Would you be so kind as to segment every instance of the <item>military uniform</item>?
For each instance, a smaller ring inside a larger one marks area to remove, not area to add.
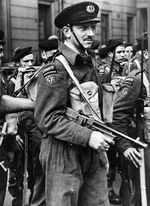
[[[41,139],[41,135],[39,130],[36,125],[34,120],[34,116],[32,111],[23,111],[19,113],[18,114],[18,127],[19,125],[18,133],[23,141],[23,142],[27,141],[26,137],[27,139],[28,137],[28,143],[27,148],[22,149],[18,149],[15,154],[15,158],[11,168],[10,169],[10,173],[9,184],[8,189],[11,195],[13,196],[12,205],[17,206],[21,204],[22,204],[23,193],[24,179],[23,179],[25,167],[24,169],[24,155],[26,149],[28,153],[27,166],[28,177],[27,179],[28,189],[30,190],[29,203],[30,203],[33,195],[34,187],[36,179],[36,175],[37,177],[41,171],[41,166],[37,163],[37,159],[39,154]],[[31,65],[25,65],[25,68],[22,64],[21,67],[19,67],[17,76],[16,81],[14,87],[16,91],[22,87],[29,78],[34,74],[35,70],[34,68],[31,68]],[[28,56],[28,55],[32,54],[32,50],[31,52],[32,47],[27,47],[22,49],[18,49],[12,59],[16,62],[23,58]],[[19,95],[22,97],[29,98],[28,94],[27,89],[23,89]],[[25,60],[33,60],[29,58],[27,59]],[[28,78],[27,80],[25,79]],[[36,166],[36,171],[35,169]]]
[[[140,69],[136,69],[131,72],[125,79],[122,84],[118,92],[117,97],[114,103],[114,115],[113,128],[114,128],[125,134],[132,136],[133,138],[137,138],[137,132],[135,127],[132,127],[132,132],[129,122],[131,123],[131,122],[135,117],[134,118],[136,104],[136,100],[139,98],[141,86],[141,71]],[[129,167],[129,171],[130,177],[132,180],[132,190],[133,194],[131,196],[130,201],[130,205],[133,206],[137,206],[141,205],[140,198],[141,198],[140,193],[139,173],[139,169],[135,168],[130,162]],[[150,199],[148,193],[149,195],[150,190],[149,181],[150,177],[149,166],[149,146],[145,149],[146,175],[146,184],[147,188],[148,206],[150,203]],[[118,150],[122,153],[129,148],[134,147],[136,146],[125,138],[122,139],[118,138],[117,142],[117,146]],[[146,92],[144,86],[144,97],[146,97]]]
[[[78,91],[61,62],[56,57],[54,61],[46,65],[39,77],[35,111],[35,119],[38,126],[43,135],[40,153],[40,159],[45,176],[45,189],[46,205],[49,206],[75,206],[84,205],[88,206],[95,205],[108,206],[107,175],[106,168],[107,160],[105,152],[101,151],[102,143],[96,147],[90,144],[91,137],[95,143],[95,132],[88,128],[82,126],[76,122],[67,118],[66,113],[67,107],[72,107],[73,97],[73,92]],[[64,56],[80,84],[87,85],[91,82],[97,87],[96,94],[97,98],[96,105],[100,113],[102,103],[101,84],[98,72],[94,67],[92,56],[88,55],[88,51],[91,47],[95,31],[96,24],[101,21],[97,17],[99,7],[93,2],[80,2],[80,3],[67,7],[56,17],[54,22],[56,27],[63,28],[63,32],[66,37],[65,44],[61,43],[59,47],[60,54]],[[107,140],[108,142],[112,142],[99,132],[97,143],[101,139],[105,145]],[[86,102],[80,100],[76,106],[80,106]],[[96,150],[98,146],[100,153]],[[89,90],[86,93],[91,94]],[[86,39],[82,37],[86,35]],[[81,51],[84,55],[80,54]],[[79,94],[78,97],[81,99]]]
[[[7,137],[3,139],[2,143],[0,147],[0,164],[1,162],[2,166],[0,166],[0,202],[2,202],[2,198],[4,198],[4,196],[3,195],[6,190],[7,182],[8,168],[10,165],[9,152],[14,152],[16,149],[15,143],[15,139],[14,136],[7,135]],[[9,91],[7,81],[4,76],[0,72],[0,100],[2,96],[2,95],[9,94]],[[1,132],[3,125],[6,120],[5,119],[5,115],[0,114],[0,132]]]
[[[0,96],[1,94],[0,98],[1,98],[3,94],[7,94],[8,93],[8,89],[5,79],[2,74],[1,72],[0,77]],[[2,189],[6,188],[7,178],[7,171],[6,173],[2,167],[0,167],[0,189]],[[6,147],[5,149],[4,142],[0,147],[0,162],[3,162],[4,160],[4,165],[5,163],[8,168],[8,157],[6,151]],[[1,115],[0,120],[0,130],[2,130],[3,124],[5,121],[5,115]]]
[[[72,121],[68,121],[65,117],[66,107],[70,107],[69,90],[75,86],[71,82],[66,71],[62,65],[57,59],[55,62],[50,64],[45,67],[39,78],[37,100],[35,111],[35,118],[39,128],[44,133],[41,148],[40,159],[44,172],[46,175],[46,195],[46,201],[47,205],[98,205],[108,205],[106,177],[106,161],[105,157],[89,147],[88,143],[92,130],[81,126]],[[87,62],[81,56],[74,52],[65,45],[61,43],[60,51],[67,59],[75,75],[81,84],[82,82],[93,81],[97,83],[97,78],[91,61]]]

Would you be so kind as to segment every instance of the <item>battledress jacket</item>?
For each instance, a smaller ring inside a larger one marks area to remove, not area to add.
[[[2,97],[2,96],[8,94],[9,94],[9,90],[6,78],[5,77],[2,73],[1,71],[0,74],[0,102]],[[2,115],[1,113],[0,118],[0,124],[2,127],[4,120],[5,122],[5,115]]]
[[[141,86],[141,73],[140,69],[136,69],[129,73],[129,74],[125,79],[122,84],[117,94],[117,95],[116,99],[114,103],[113,122],[112,127],[117,130],[123,133],[124,134],[128,135],[128,130],[127,132],[128,124],[128,119],[134,115],[136,104],[136,100],[139,98]],[[132,146],[132,142],[124,138],[118,138],[116,142],[118,149],[122,152],[123,152],[127,149]],[[143,90],[145,94],[145,86],[143,89]]]
[[[70,105],[69,90],[76,86],[72,82],[67,72],[63,66],[59,61],[55,59],[52,63],[47,64],[39,76],[38,83],[38,89],[35,110],[35,119],[38,126],[42,133],[46,136],[54,138],[73,144],[79,145],[83,147],[86,147],[92,132],[92,130],[88,128],[82,126],[73,121],[69,121],[65,116],[66,110]],[[79,81],[79,83],[90,81],[94,81],[101,88],[101,85],[98,79],[98,72],[93,69],[93,65],[91,61],[87,61],[83,59],[80,55],[76,53],[68,47],[65,44],[61,43],[59,50],[62,55],[67,59],[74,74]],[[100,95],[101,89],[99,90],[99,101],[101,104],[101,93]]]
[[[15,141],[15,137],[10,135],[9,135],[5,138],[4,138],[0,147],[0,162],[3,162],[6,168],[8,168],[10,163],[9,160],[8,152],[14,152],[16,148]],[[9,89],[8,85],[7,80],[3,74],[1,72],[0,75],[0,102],[3,95],[5,95],[9,94]],[[2,189],[6,187],[7,181],[7,173],[3,170],[1,166],[0,167],[0,189]],[[0,114],[0,133],[2,128],[4,121],[5,123],[5,114]]]

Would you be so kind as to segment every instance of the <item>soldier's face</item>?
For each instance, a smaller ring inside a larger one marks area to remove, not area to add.
[[[124,55],[125,59],[127,59],[132,58],[133,54],[133,50],[132,46],[128,46],[125,48],[125,52]]]
[[[24,56],[20,61],[21,66],[27,68],[28,67],[32,67],[34,62],[34,58],[33,54],[29,54],[29,55]]]
[[[75,34],[77,38],[82,45],[85,49],[90,49],[92,45],[93,40],[95,36],[96,28],[96,23],[85,23],[80,25],[74,26],[72,27],[73,31]],[[79,47],[79,45],[73,34],[71,36],[71,40],[75,47]]]
[[[115,55],[115,60],[120,63],[121,62],[125,61],[124,60],[125,47],[121,45],[117,47],[116,46]]]
[[[0,66],[2,64],[2,60],[4,56],[3,47],[0,43]]]

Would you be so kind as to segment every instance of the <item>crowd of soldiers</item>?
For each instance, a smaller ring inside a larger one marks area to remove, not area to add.
[[[16,48],[12,58],[14,72],[10,74],[4,69],[2,60],[4,56],[3,49],[5,45],[4,32],[0,29],[0,129],[1,133],[0,140],[0,205],[4,205],[7,183],[9,192],[12,196],[12,206],[28,205],[35,206],[108,206],[112,203],[125,206],[144,206],[142,200],[139,169],[143,158],[139,149],[139,145],[119,136],[112,139],[104,132],[96,131],[84,125],[80,118],[72,113],[72,119],[67,116],[68,107],[89,118],[93,118],[114,129],[138,141],[137,136],[147,147],[144,151],[147,194],[150,190],[149,180],[149,139],[145,138],[142,118],[137,122],[137,117],[140,112],[137,108],[137,101],[140,97],[142,106],[149,107],[149,64],[148,39],[145,35],[137,39],[136,45],[126,41],[120,37],[108,40],[107,45],[101,45],[100,41],[95,40],[96,25],[101,21],[96,17],[100,9],[96,3],[84,1],[66,8],[56,17],[54,23],[57,28],[62,29],[65,39],[62,43],[55,34],[39,44],[40,54],[40,61],[37,66],[31,47]],[[118,195],[115,192],[113,184],[115,180],[117,169],[121,177],[121,184]],[[146,204],[150,205],[150,197],[147,195]],[[31,192],[27,201],[27,188]]]

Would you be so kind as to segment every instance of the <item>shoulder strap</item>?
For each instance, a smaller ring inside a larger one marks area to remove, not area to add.
[[[149,91],[150,93],[149,88],[149,82],[147,78],[145,73],[143,71],[143,82],[146,89],[147,95],[148,98],[150,95],[150,94]]]
[[[149,91],[150,93],[149,88],[149,82],[147,78],[145,73],[143,71],[143,83],[146,89],[147,95],[148,98],[150,94]],[[134,60],[135,64],[136,62],[137,68],[141,70],[141,66],[138,60],[136,59]]]
[[[141,66],[138,60],[136,58],[134,61],[136,64],[138,69],[141,69]]]
[[[62,64],[70,76],[73,81],[77,87],[82,96],[82,97],[89,107],[93,112],[100,121],[100,118],[97,114],[93,108],[91,104],[84,93],[82,89],[80,84],[79,83],[79,82],[75,76],[66,59],[63,55],[58,55],[55,59],[59,60]]]

